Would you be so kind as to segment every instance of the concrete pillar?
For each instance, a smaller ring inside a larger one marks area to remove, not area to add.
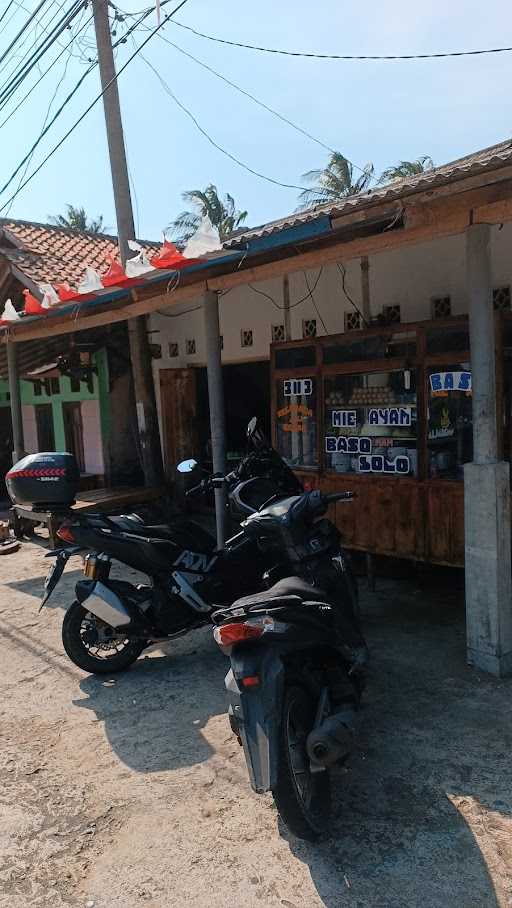
[[[21,395],[17,361],[17,345],[11,341],[7,341],[7,348],[8,378],[9,384],[10,404],[13,435],[13,463],[15,463],[24,457],[25,453],[24,448],[23,420],[22,415]]]
[[[203,297],[208,388],[210,417],[210,427],[213,465],[214,473],[221,473],[224,477],[226,470],[226,451],[225,410],[222,372],[218,296],[215,292],[207,291]],[[215,490],[215,501],[217,536],[217,544],[219,548],[223,547],[225,540],[226,502],[226,491],[224,486]]]
[[[490,258],[490,225],[473,225],[468,228],[466,238],[466,263],[469,306],[473,420],[473,463],[466,464],[464,472],[465,518],[465,560],[467,651],[468,663],[499,677],[512,672],[512,597],[509,463],[498,462],[495,363],[495,339]]]

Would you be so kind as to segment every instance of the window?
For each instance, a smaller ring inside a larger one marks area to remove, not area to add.
[[[275,352],[275,363],[277,369],[300,368],[316,365],[316,352],[314,346],[295,346],[287,349],[281,349]]]
[[[81,409],[81,404],[77,402],[65,402],[62,407],[66,448],[68,452],[73,454],[77,462],[80,472],[85,472],[84,442],[83,437],[83,427]]]
[[[175,358],[179,356],[179,344],[175,342],[169,342],[168,347],[169,358]]]
[[[278,325],[272,325],[271,334],[272,338],[272,342],[275,343],[283,342],[286,340],[285,331],[285,327],[283,323]]]
[[[59,378],[55,377],[54,377],[50,379],[51,385],[51,391],[52,395],[58,395],[60,392],[60,383]]]
[[[498,311],[511,310],[511,290],[510,286],[501,286],[493,289],[493,299],[494,309]]]
[[[317,336],[317,324],[316,319],[304,319],[302,323],[302,335],[304,338],[313,337]]]
[[[277,422],[277,447],[279,452],[291,467],[314,467],[318,466],[316,427],[317,423],[316,407],[317,409],[316,378],[304,371],[304,376],[277,380],[276,396],[277,406],[276,414]]]
[[[383,318],[385,323],[389,324],[400,323],[401,321],[401,308],[399,304],[391,304],[383,307]]]
[[[362,327],[362,320],[361,313],[354,311],[345,312],[344,318],[345,332],[360,330]]]
[[[429,405],[428,414],[428,448],[429,474],[431,478],[452,479],[463,480],[463,464],[472,460],[472,412],[471,373],[469,363],[465,362],[449,366],[429,369],[428,382]]]
[[[42,394],[42,383],[39,381],[35,381],[34,384],[34,395],[37,396],[41,396]]]
[[[414,370],[405,369],[388,372],[364,373],[326,377],[324,381],[325,408],[323,442],[327,468],[340,473],[377,473],[394,477],[417,474],[417,442],[416,375]]]
[[[196,353],[196,343],[195,339],[187,339],[186,342],[186,354],[189,355],[195,355]]]
[[[432,298],[432,319],[439,319],[446,318],[451,316],[451,298],[448,294],[447,296],[436,297]]]
[[[241,329],[241,347],[249,347],[253,346],[253,333],[252,329]]]

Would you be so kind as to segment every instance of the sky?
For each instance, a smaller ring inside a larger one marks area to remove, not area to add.
[[[305,129],[328,147],[339,150],[359,168],[372,161],[377,174],[399,160],[429,154],[438,165],[512,136],[512,53],[412,62],[345,62],[279,56],[213,43],[169,23],[161,34]],[[414,6],[404,0],[381,0],[363,5],[355,0],[262,0],[247,7],[229,0],[188,0],[175,19],[208,34],[240,42],[316,53],[381,54],[425,53],[512,45],[510,0],[434,0]],[[289,214],[298,206],[298,189],[283,188],[252,175],[214,148],[165,90],[145,61],[138,55],[120,76],[119,84],[137,230],[140,238],[157,239],[184,206],[180,193],[215,183],[220,193],[231,192],[239,207],[248,211],[247,225],[254,226]],[[275,180],[302,186],[304,171],[325,166],[330,152],[262,109],[155,35],[142,53],[215,142],[253,169]],[[115,233],[115,217],[101,101],[11,204],[9,216],[42,222],[63,211],[67,203],[84,207],[90,216],[102,215],[109,231]],[[50,112],[52,116],[87,68],[81,53],[94,56],[93,34],[89,25],[74,48],[75,56],[64,54],[44,79],[35,71],[0,114],[0,125],[11,110],[14,114],[0,130],[0,177],[2,187],[38,137],[54,92],[59,88]],[[31,158],[28,176],[100,91],[97,67],[87,78]],[[15,0],[25,7],[0,24],[0,54],[40,0]],[[32,32],[16,59],[12,53],[0,64],[0,84],[22,61],[36,35]],[[39,17],[43,27],[58,10],[57,0],[48,0]],[[119,0],[119,7],[130,13],[145,8],[144,0]],[[117,53],[118,68],[134,50],[131,38]],[[18,185],[21,173],[0,196],[1,207]],[[149,33],[141,30],[134,35],[137,46]],[[144,25],[156,26],[156,13],[151,13]],[[27,101],[20,103],[31,84],[36,86]],[[58,0],[67,10],[73,0]],[[49,54],[42,66],[43,71],[54,57]],[[127,26],[118,24],[117,38]],[[9,0],[0,0],[0,14]]]

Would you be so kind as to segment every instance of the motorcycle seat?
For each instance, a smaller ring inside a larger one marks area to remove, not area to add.
[[[232,604],[231,608],[244,608],[270,604],[275,600],[293,600],[296,604],[298,601],[309,602],[328,602],[329,598],[324,590],[314,586],[303,579],[298,577],[289,577],[281,580],[265,591],[238,599]]]

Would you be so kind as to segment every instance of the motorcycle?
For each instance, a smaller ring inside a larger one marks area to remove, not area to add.
[[[45,589],[40,609],[45,606],[60,580],[69,557],[85,552],[83,577],[75,586],[75,599],[65,613],[62,628],[63,646],[71,661],[85,671],[99,674],[125,670],[149,645],[178,637],[190,630],[210,623],[213,610],[245,594],[263,588],[269,577],[277,577],[279,568],[244,532],[236,533],[217,551],[215,539],[199,525],[187,519],[178,519],[167,525],[146,525],[138,515],[109,516],[71,511],[56,534],[66,546],[46,556],[56,559],[45,581]],[[269,445],[253,419],[248,426],[249,451],[236,469],[226,476],[208,476],[186,493],[188,498],[225,486],[232,516],[239,519],[251,514],[264,502],[303,489],[293,473]],[[146,575],[150,583],[137,585],[110,577],[113,559]],[[177,466],[181,473],[191,473],[197,469],[196,461],[188,460]]]
[[[334,764],[346,761],[354,745],[368,652],[357,618],[357,588],[347,557],[340,548],[338,531],[324,516],[330,503],[352,499],[352,493],[343,492],[327,495],[316,491],[293,496],[265,505],[242,522],[243,533],[287,563],[288,574],[268,589],[240,599],[214,613],[214,638],[232,662],[226,679],[231,727],[243,748],[252,788],[258,793],[271,791],[281,819],[297,837],[313,841],[328,833],[331,807],[330,771]]]

